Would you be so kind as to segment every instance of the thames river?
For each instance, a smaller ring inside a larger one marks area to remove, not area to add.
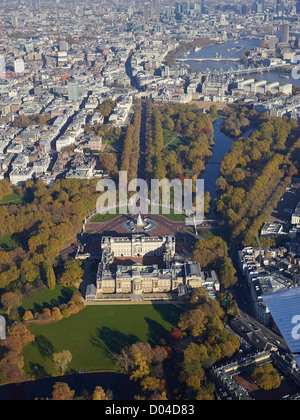
[[[194,71],[206,71],[208,68],[210,71],[221,70],[227,71],[231,69],[236,70],[243,62],[223,61],[215,61],[209,60],[211,58],[216,58],[217,55],[222,57],[223,59],[227,58],[232,59],[241,57],[242,52],[249,48],[257,47],[261,44],[261,40],[255,40],[241,39],[238,41],[230,41],[223,44],[217,44],[212,46],[204,47],[197,52],[193,51],[183,58],[209,58],[205,61],[198,62],[196,61],[185,61]],[[248,76],[246,73],[244,76],[246,80],[249,77],[260,80],[266,80],[269,82],[278,82],[282,84],[289,83],[300,87],[300,80],[296,80],[291,77],[287,78],[283,78],[277,71],[270,71],[272,72],[259,73],[255,73]]]

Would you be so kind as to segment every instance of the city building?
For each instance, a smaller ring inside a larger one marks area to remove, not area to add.
[[[292,214],[291,219],[291,224],[294,225],[300,225],[300,201]]]
[[[16,61],[15,59],[14,66],[14,71],[16,74],[20,74],[24,73],[25,69],[25,67],[24,60],[22,59],[17,59]]]
[[[166,251],[170,253],[171,257],[174,257],[175,253],[175,238],[172,236],[148,237],[142,234],[137,234],[130,237],[103,237],[101,243],[102,252],[110,254],[114,257],[130,257],[159,256],[163,256]]]
[[[68,86],[68,100],[74,102],[78,102],[79,100],[79,88],[77,83],[69,83]]]
[[[202,91],[203,95],[220,97],[225,96],[228,91],[229,83],[229,79],[227,75],[216,73],[218,74],[212,73],[210,73],[205,79],[205,80],[202,85]]]
[[[124,266],[118,265],[115,272],[108,269],[108,267],[100,263],[97,276],[97,296],[104,294],[135,294],[139,295],[144,294],[160,293],[175,292],[180,293],[183,285],[188,289],[201,287],[206,280],[198,263],[184,263],[181,265],[173,265],[169,268],[160,268],[156,265],[146,265],[136,263],[131,266]]]
[[[288,43],[289,41],[289,23],[284,23],[282,27],[281,42],[284,43]]]
[[[177,299],[188,295],[195,288],[204,287],[213,298],[220,289],[220,283],[216,272],[212,270],[202,270],[199,264],[191,261],[184,261],[175,255],[175,238],[171,236],[159,237],[147,237],[142,234],[133,234],[129,237],[103,237],[101,241],[101,248],[102,254],[97,273],[96,286],[92,284],[88,286],[86,294],[86,301],[102,300],[106,298],[111,299],[124,299],[135,300],[134,296],[140,296],[143,300],[160,299]],[[155,259],[161,263],[144,264],[146,263],[136,262],[129,265],[122,265],[122,257],[125,262],[127,258],[149,257]]]
[[[0,55],[0,80],[4,80],[6,77],[6,66],[5,57],[2,55]]]
[[[253,311],[257,320],[268,327],[272,326],[273,320],[272,316],[264,300],[264,296],[293,288],[299,286],[299,273],[300,268],[297,259],[292,259],[286,248],[262,248],[248,247],[238,252],[240,268],[247,281],[247,285],[249,289],[248,294],[250,292]]]
[[[59,48],[60,52],[68,52],[69,50],[69,43],[67,41],[63,40],[61,40],[59,44]]]
[[[254,12],[259,14],[264,13],[265,9],[265,0],[256,0],[253,5],[254,11]]]

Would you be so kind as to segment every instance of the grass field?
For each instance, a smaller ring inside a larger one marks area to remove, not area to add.
[[[56,284],[55,290],[51,290],[47,288],[42,289],[44,290],[34,292],[31,297],[23,297],[21,306],[20,310],[21,317],[25,311],[29,310],[33,312],[37,312],[42,313],[44,308],[52,308],[68,302],[71,298],[73,294],[77,289],[74,287],[63,287]]]
[[[107,222],[119,216],[119,211],[117,208],[116,213],[118,214],[113,215],[107,214],[109,213],[103,214],[98,214],[93,217],[90,221],[92,223],[100,223]],[[182,214],[174,214],[174,211],[171,207],[170,212],[170,214],[163,214],[162,211],[162,207],[160,207],[159,213],[167,218],[172,221],[179,222],[185,221],[186,220],[186,216]],[[172,200],[172,195],[173,191],[171,191],[171,195],[170,199]],[[91,231],[86,233],[93,233],[92,229]],[[151,207],[149,207],[149,212],[151,209]]]
[[[199,238],[206,240],[208,240],[215,236],[219,236],[224,240],[227,242],[229,242],[230,235],[231,231],[230,228],[226,227],[222,228],[203,228],[197,229],[197,233]]]
[[[209,118],[213,121],[212,122],[216,121],[221,118],[224,118],[224,116],[218,113],[216,114],[209,114]]]
[[[172,131],[168,130],[163,130],[163,135],[164,147],[168,147],[170,149],[175,149],[182,141],[182,140],[178,134]]]
[[[162,209],[162,207],[160,207],[159,214],[163,216],[172,221],[177,222],[182,222],[186,220],[186,216],[185,215],[181,213],[179,214],[175,214],[173,209],[171,207],[170,212],[170,214],[163,214]]]
[[[118,208],[117,210],[117,214],[111,214],[107,213],[103,214],[98,214],[93,217],[90,221],[92,223],[98,223],[107,222],[117,217],[118,215]]]
[[[33,375],[37,378],[41,377],[57,375],[52,360],[53,353],[68,349],[73,356],[69,371],[80,371],[117,370],[118,367],[114,358],[114,354],[119,353],[125,347],[139,341],[149,342],[153,344],[159,344],[161,338],[166,338],[171,329],[176,325],[183,310],[173,305],[168,304],[158,305],[130,305],[88,306],[80,313],[58,322],[45,325],[29,324],[29,329],[35,336],[35,343],[28,345],[23,352],[25,365],[24,369],[29,378]]]
[[[18,247],[18,244],[12,239],[12,235],[8,233],[7,234],[1,235],[0,238],[0,248],[2,248],[6,250],[9,250],[14,249]]]
[[[15,194],[17,193],[13,193],[5,196],[4,196],[2,200],[0,201],[0,205],[21,204],[23,200],[23,196],[21,195]]]

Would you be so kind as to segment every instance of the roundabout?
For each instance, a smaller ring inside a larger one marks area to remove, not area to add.
[[[145,217],[143,218],[140,212],[137,219],[133,218],[131,219],[133,220],[129,220],[124,223],[124,229],[132,233],[137,232],[148,232],[156,228],[156,224],[155,221],[154,221],[149,218]]]

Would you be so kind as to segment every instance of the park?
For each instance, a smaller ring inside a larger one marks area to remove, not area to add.
[[[122,349],[139,341],[148,342],[153,345],[159,345],[162,340],[167,340],[169,332],[176,326],[183,309],[174,305],[154,304],[152,305],[130,305],[88,306],[80,313],[58,322],[52,322],[48,324],[30,323],[28,328],[35,337],[35,341],[24,348],[23,354],[25,364],[24,369],[28,379],[34,377],[38,379],[44,377],[58,375],[52,360],[53,353],[68,349],[72,355],[72,359],[68,372],[115,371],[120,371],[115,356],[120,353]]]

